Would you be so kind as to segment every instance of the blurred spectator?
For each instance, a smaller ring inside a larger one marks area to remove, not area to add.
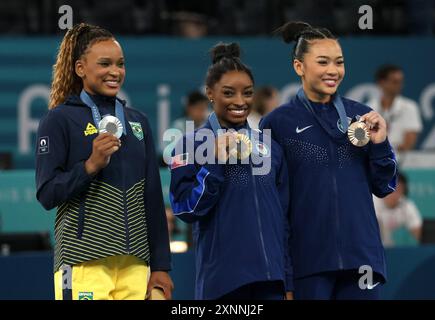
[[[368,105],[381,114],[387,122],[388,138],[395,151],[400,152],[408,151],[414,148],[418,135],[422,129],[422,123],[419,109],[417,103],[410,99],[403,97],[401,94],[404,78],[404,74],[402,70],[399,66],[391,65],[382,65],[376,72],[375,78],[380,90],[380,98],[369,101]]]
[[[398,183],[396,191],[382,199],[374,197],[374,202],[384,247],[394,246],[393,235],[394,231],[402,227],[406,227],[416,240],[420,242],[422,230],[422,220],[420,212],[412,200],[408,199],[408,186],[406,177],[400,173],[398,175]]]
[[[13,169],[13,167],[12,154],[9,152],[0,152],[0,170],[9,170]]]
[[[407,15],[409,22],[407,28],[409,32],[413,34],[426,35],[432,35],[435,28],[435,21],[434,17],[435,11],[435,0],[407,0],[406,4]]]
[[[281,21],[280,17],[282,13],[282,1],[278,0],[259,0],[255,1],[245,0],[219,0],[217,3],[218,22],[217,33],[220,34],[243,35],[250,34],[265,34],[267,35],[279,25]]]
[[[207,18],[205,15],[193,12],[178,12],[174,14],[175,26],[174,34],[187,38],[195,39],[203,37],[208,34]]]
[[[373,9],[375,27],[369,34],[415,34],[434,35],[435,25],[433,17],[435,10],[435,0],[356,0],[352,1],[338,0],[307,1],[287,0],[259,0],[255,1],[243,0],[215,0],[203,1],[197,0],[181,1],[159,0],[112,0],[100,1],[78,0],[47,0],[41,1],[16,0],[12,1],[0,1],[0,34],[55,34],[61,32],[55,22],[59,17],[58,8],[62,5],[70,5],[74,11],[74,21],[82,21],[108,27],[116,34],[173,34],[196,38],[207,34],[246,35],[268,34],[284,21],[297,20],[306,20],[312,24],[333,29],[340,35],[347,34],[366,34],[368,30],[361,30],[355,22],[360,18],[359,7],[363,5],[370,5]]]
[[[264,86],[256,89],[254,95],[252,109],[248,117],[248,121],[251,128],[258,129],[259,121],[260,123],[261,118],[270,112],[274,109],[279,105],[279,93],[277,89],[271,86]]]
[[[194,121],[194,125],[195,129],[201,127],[207,119],[208,113],[208,101],[207,97],[203,94],[197,91],[192,91],[194,92],[189,93],[187,97],[186,102],[184,116],[177,119],[173,122],[172,127],[181,130],[184,134],[186,130],[186,121]]]
[[[176,119],[171,125],[171,129],[175,129],[180,130],[182,134],[186,134],[186,121],[194,121],[194,129],[197,129],[203,125],[207,119],[209,111],[208,110],[208,104],[209,100],[206,96],[198,91],[192,91],[187,95],[184,111],[184,115],[181,117]],[[166,167],[169,163],[169,159],[171,158],[171,154],[174,149],[170,147],[166,147],[163,151],[160,158],[160,167]]]

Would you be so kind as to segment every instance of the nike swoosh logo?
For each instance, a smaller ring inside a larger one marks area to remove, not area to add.
[[[368,284],[367,285],[367,289],[370,290],[374,288],[378,285],[379,285],[379,282],[378,282],[372,285]]]
[[[296,129],[296,133],[298,133],[298,134],[308,129],[314,125],[311,125],[300,129],[297,127]]]

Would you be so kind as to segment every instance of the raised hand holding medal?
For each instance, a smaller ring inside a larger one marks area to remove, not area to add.
[[[385,141],[387,137],[387,127],[386,122],[382,116],[378,112],[372,111],[360,117],[359,121],[364,122],[367,127],[371,142],[376,144],[381,143]]]
[[[93,175],[108,165],[110,161],[110,156],[117,151],[118,151],[121,146],[121,141],[116,137],[110,133],[101,133],[93,140],[92,145],[92,152],[89,158],[85,163],[85,169],[88,174]]]
[[[119,139],[122,136],[123,132],[123,126],[121,122],[118,118],[114,116],[109,115],[104,117],[103,118],[99,123],[98,126],[99,133],[105,133],[107,132],[113,135]]]
[[[124,116],[121,104],[116,100],[115,109],[116,117],[111,115],[101,118],[100,114],[97,107],[86,92],[83,89],[79,97],[91,110],[93,119],[95,124],[98,125],[99,134],[92,142],[93,145],[92,152],[89,158],[85,163],[85,169],[88,174],[93,175],[97,173],[109,164],[111,155],[115,152],[118,151],[121,146],[121,142],[120,138],[125,131],[125,127],[123,124],[124,120]]]

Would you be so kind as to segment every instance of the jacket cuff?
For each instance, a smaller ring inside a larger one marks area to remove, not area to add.
[[[370,159],[379,159],[383,158],[390,157],[394,154],[391,146],[388,140],[388,138],[385,138],[387,139],[383,142],[375,144],[373,143],[370,144]]]
[[[172,270],[171,264],[169,263],[151,263],[150,266],[151,272],[159,271],[163,271],[168,272]]]
[[[95,177],[98,174],[93,175],[89,175],[86,171],[85,164],[85,160],[83,160],[76,164],[77,168],[78,166],[77,171],[80,183],[86,184],[91,182]]]

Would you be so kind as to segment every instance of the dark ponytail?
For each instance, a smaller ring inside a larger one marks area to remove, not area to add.
[[[291,21],[278,28],[274,33],[279,35],[283,38],[284,42],[288,43],[295,42],[293,50],[293,59],[297,59],[303,62],[303,56],[308,52],[310,43],[309,42],[310,40],[325,39],[330,39],[337,40],[337,37],[332,34],[328,29],[324,28],[316,28],[305,22],[297,21]]]
[[[226,72],[233,71],[241,71],[247,73],[250,78],[254,82],[253,76],[251,71],[249,67],[242,63],[240,59],[240,46],[236,43],[224,44],[226,43],[219,43],[210,50],[212,61],[212,65],[209,67],[206,78],[206,85],[211,88],[217,83]]]

